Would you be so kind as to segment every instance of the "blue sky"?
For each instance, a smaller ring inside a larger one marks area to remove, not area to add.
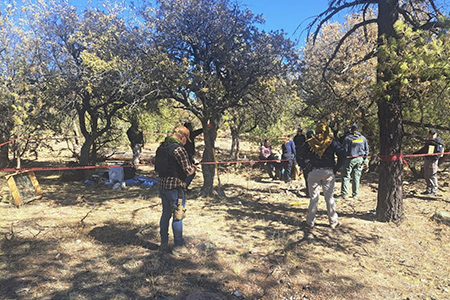
[[[264,15],[266,20],[265,24],[262,28],[268,31],[282,29],[287,33],[289,38],[294,39],[298,39],[300,43],[304,42],[306,35],[303,31],[313,19],[312,18],[325,10],[328,6],[328,0],[241,0],[242,4],[246,5],[249,9],[255,13]]]
[[[256,14],[264,14],[266,22],[261,28],[267,31],[283,29],[288,35],[286,36],[293,40],[298,39],[301,45],[305,41],[306,35],[303,31],[311,20],[311,18],[322,12],[327,8],[328,0],[236,0],[242,5],[247,7]],[[87,0],[69,0],[69,3],[75,6],[85,6],[91,1]],[[136,4],[140,2],[139,0],[135,0]],[[297,30],[295,29],[300,26]]]

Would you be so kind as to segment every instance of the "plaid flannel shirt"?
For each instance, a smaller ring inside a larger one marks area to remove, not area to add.
[[[187,151],[184,147],[178,147],[173,152],[175,159],[185,173],[185,174],[189,174],[194,171],[194,167],[191,163],[189,159]],[[173,177],[160,177],[158,183],[158,187],[162,189],[174,189],[180,187],[185,187],[185,182],[179,178]]]

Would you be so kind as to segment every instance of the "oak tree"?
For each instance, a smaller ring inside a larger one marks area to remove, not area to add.
[[[42,54],[46,57],[48,66],[45,79],[55,98],[57,107],[61,110],[70,114],[75,111],[84,140],[80,155],[80,165],[86,165],[95,161],[97,151],[101,143],[113,138],[114,121],[120,110],[133,107],[144,101],[151,93],[150,82],[142,80],[142,69],[144,65],[141,60],[143,56],[141,49],[141,33],[138,28],[131,26],[122,16],[124,8],[117,5],[106,6],[103,10],[95,7],[88,7],[80,14],[75,7],[69,5],[67,1],[59,1],[49,0],[29,7],[35,28],[48,42],[47,47],[42,50]]]
[[[283,32],[261,32],[256,25],[262,22],[261,16],[255,16],[250,10],[241,8],[238,4],[227,0],[159,0],[154,8],[147,6],[143,13],[148,26],[149,46],[153,45],[166,54],[154,70],[160,80],[159,90],[161,98],[168,98],[176,100],[186,109],[192,112],[201,122],[204,130],[205,146],[202,162],[213,162],[212,153],[219,124],[225,111],[236,106],[252,105],[252,98],[249,94],[256,91],[259,81],[277,76],[284,77],[288,75],[291,67],[295,64],[295,54],[292,41],[286,39]],[[213,191],[214,165],[202,165],[204,183],[201,193],[206,196],[212,195]]]

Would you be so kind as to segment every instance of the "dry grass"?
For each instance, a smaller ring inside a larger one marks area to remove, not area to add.
[[[156,188],[133,187],[120,191],[113,191],[108,187],[93,187],[78,183],[61,183],[49,171],[36,174],[46,197],[17,208],[5,203],[0,203],[0,299],[194,299],[450,299],[449,261],[450,227],[431,220],[435,211],[450,211],[447,173],[439,174],[442,186],[440,198],[431,199],[418,195],[424,186],[423,181],[405,184],[405,210],[407,218],[401,225],[378,223],[370,211],[376,207],[377,180],[375,174],[366,174],[363,179],[361,200],[352,199],[337,203],[341,226],[334,230],[328,228],[324,202],[320,205],[317,226],[308,233],[302,222],[305,218],[307,205],[290,205],[290,203],[307,201],[302,190],[303,180],[294,182],[290,189],[280,182],[270,182],[258,167],[247,167],[221,169],[221,181],[227,198],[197,198],[202,182],[201,173],[194,180],[193,189],[188,195],[187,216],[184,222],[185,235],[192,255],[186,258],[178,258],[158,252],[159,234],[160,201]],[[152,175],[151,170],[141,170],[143,175]],[[336,191],[341,187],[338,181]]]

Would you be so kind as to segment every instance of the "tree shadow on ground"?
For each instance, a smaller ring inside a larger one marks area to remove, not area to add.
[[[194,286],[197,291],[202,290],[214,293],[225,296],[221,290],[223,283],[213,277],[216,272],[220,273],[223,267],[218,264],[217,249],[195,248],[196,255],[184,257],[177,257],[170,254],[153,251],[145,256],[136,259],[129,255],[120,255],[125,246],[142,244],[133,236],[137,233],[137,229],[127,230],[127,224],[119,224],[113,223],[106,226],[94,228],[88,235],[95,237],[96,241],[108,247],[97,260],[107,259],[109,268],[116,270],[109,275],[97,273],[91,268],[84,268],[75,274],[71,280],[72,284],[71,288],[54,293],[52,299],[72,299],[77,296],[87,296],[91,299],[183,299],[192,292]],[[85,262],[79,265],[89,265],[90,262]],[[180,283],[179,275],[183,278]],[[197,257],[201,257],[200,263]]]
[[[142,239],[137,234],[141,232],[141,228],[130,228],[133,224],[116,224],[112,223],[104,226],[96,227],[91,230],[88,235],[92,237],[99,242],[106,244],[117,246],[126,246],[130,245],[141,246],[150,250],[158,250],[158,245],[147,240]],[[157,229],[153,227],[153,230],[147,238],[151,239],[155,239]]]
[[[203,260],[199,263],[193,257],[179,258],[167,254],[158,253],[156,245],[148,241],[154,239],[158,228],[146,227],[145,238],[138,237],[141,229],[133,228],[133,224],[112,222],[107,225],[93,228],[88,234],[98,248],[96,257],[64,253],[64,240],[57,238],[48,241],[11,236],[0,241],[3,255],[0,256],[1,270],[4,275],[0,281],[0,299],[29,299],[40,293],[47,299],[149,299],[182,299],[191,292],[193,285],[199,290],[219,293],[224,283],[213,278],[214,273],[221,271],[222,266],[218,265],[216,249],[198,248],[199,255]],[[142,251],[136,252],[141,246],[152,251],[142,255]],[[175,279],[182,273],[184,278],[182,285]],[[57,288],[46,291],[44,286]],[[203,268],[197,270],[200,263]],[[54,256],[57,251],[61,252]]]
[[[52,281],[42,270],[49,268],[60,268],[63,264],[55,260],[49,252],[55,246],[55,240],[48,241],[31,238],[21,238],[14,234],[11,234],[0,241],[2,255],[0,255],[0,261],[2,276],[0,280],[0,298],[5,299],[30,299],[30,295],[31,291],[39,287],[40,283]]]
[[[45,189],[43,191],[44,198],[51,199],[57,204],[63,206],[71,206],[79,204],[82,202],[88,205],[101,205],[106,202],[115,201],[124,201],[124,199],[133,199],[138,198],[145,199],[151,197],[158,197],[158,191],[156,187],[150,187],[136,186],[130,187],[120,190],[113,190],[111,186],[89,186],[79,182],[66,183],[56,182],[53,181],[51,184],[47,184]]]

